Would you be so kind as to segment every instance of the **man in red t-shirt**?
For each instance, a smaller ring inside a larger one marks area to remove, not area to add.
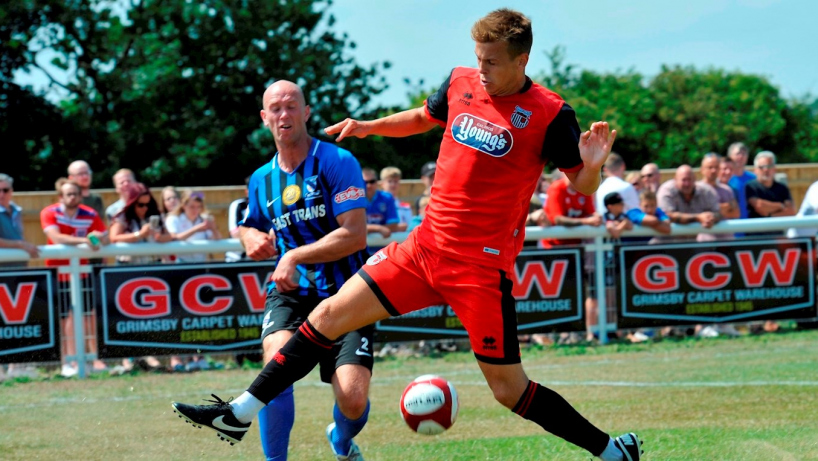
[[[437,92],[428,98],[424,106],[372,121],[346,120],[326,129],[327,134],[339,134],[336,140],[373,135],[400,137],[426,132],[437,126],[445,128],[425,220],[400,246],[394,243],[375,253],[361,270],[344,285],[338,294],[322,302],[246,391],[229,404],[198,406],[174,403],[174,409],[192,423],[214,429],[232,443],[241,440],[256,413],[281,392],[315,367],[324,352],[341,334],[383,319],[439,304],[450,304],[468,332],[473,351],[496,399],[514,412],[606,461],[640,458],[640,442],[633,433],[614,439],[588,422],[558,394],[528,379],[521,365],[512,282],[505,274],[512,269],[523,242],[529,202],[546,161],[563,171],[576,190],[590,196],[599,185],[601,167],[616,137],[605,122],[594,123],[589,130],[581,134],[573,109],[554,93],[525,76],[532,40],[530,20],[516,11],[500,9],[477,21],[472,29],[478,68],[455,68]]]
[[[558,226],[572,227],[581,225],[598,226],[602,225],[602,217],[595,210],[595,206],[592,197],[584,195],[576,191],[569,181],[565,177],[553,182],[548,188],[546,202],[544,208],[547,219],[551,225]],[[545,249],[560,245],[578,245],[582,243],[581,239],[544,239],[540,242]]]
[[[90,238],[97,239],[100,244],[107,243],[106,228],[96,211],[89,207],[81,204],[82,199],[81,188],[76,182],[62,178],[56,182],[56,188],[60,201],[43,209],[40,214],[42,228],[47,237],[48,245],[59,244],[74,245],[85,244],[95,250],[100,247],[93,244]],[[63,307],[60,313],[63,338],[63,355],[76,355],[73,322],[73,313],[70,305]],[[84,326],[86,332],[96,332],[96,323],[92,305],[85,305]],[[69,260],[55,259],[45,259],[46,266],[63,266],[69,264]],[[67,377],[73,376],[76,372],[75,366],[67,363],[63,365],[62,374]],[[86,343],[86,351],[94,354],[98,351],[96,341],[90,337]],[[105,369],[105,364],[97,358],[92,365],[96,369]],[[58,274],[58,281],[67,283],[69,274]],[[88,260],[82,259],[80,264],[88,264]]]
[[[595,226],[600,226],[603,221],[600,214],[596,213],[593,198],[577,192],[569,181],[565,177],[551,183],[548,190],[545,208],[546,217],[552,225],[557,226],[573,227],[582,225]],[[586,339],[590,341],[594,338],[592,328],[598,324],[598,303],[596,297],[593,252],[586,252],[583,267],[586,283],[585,311],[586,315]],[[540,241],[544,248],[551,248],[562,245],[581,245],[582,239],[544,239]]]

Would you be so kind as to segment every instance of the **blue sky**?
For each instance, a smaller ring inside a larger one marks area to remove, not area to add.
[[[560,44],[566,48],[566,61],[581,68],[601,72],[634,69],[649,78],[658,73],[662,64],[694,65],[698,68],[714,67],[763,75],[780,88],[784,97],[818,96],[818,25],[818,0],[647,0],[336,0],[329,10],[336,18],[335,31],[347,33],[358,47],[350,52],[361,65],[388,60],[393,67],[384,73],[391,88],[376,99],[375,103],[403,105],[408,102],[404,78],[425,81],[424,88],[436,88],[454,66],[473,66],[475,61],[469,31],[475,20],[498,7],[510,7],[523,12],[533,20],[534,41],[528,73],[533,76],[548,68],[545,52]],[[18,72],[18,80],[40,87],[48,80],[35,72],[28,76]]]
[[[352,53],[361,65],[386,60],[394,66],[385,73],[391,88],[375,101],[405,105],[407,89],[402,78],[425,79],[425,87],[436,87],[455,65],[473,66],[475,61],[469,30],[474,21],[493,9],[507,7],[518,9],[533,20],[534,40],[528,72],[532,76],[548,68],[544,52],[558,45],[566,46],[567,62],[597,72],[633,69],[648,77],[658,73],[662,64],[694,65],[698,68],[715,67],[766,76],[787,97],[818,95],[818,28],[818,0],[686,0],[678,3],[665,0],[531,0],[527,1],[461,0],[337,0],[330,9],[336,18],[335,30],[347,33],[358,46]]]

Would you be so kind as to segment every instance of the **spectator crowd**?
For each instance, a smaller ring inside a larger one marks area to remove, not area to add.
[[[532,195],[527,226],[603,226],[612,239],[652,243],[685,240],[709,241],[731,239],[743,235],[701,234],[692,237],[670,236],[671,223],[681,225],[696,223],[707,229],[725,219],[751,219],[797,215],[787,184],[776,181],[776,155],[768,151],[759,152],[752,158],[752,171],[748,168],[749,150],[743,143],[734,143],[727,148],[725,156],[710,152],[702,157],[698,181],[691,165],[678,166],[672,179],[661,182],[659,165],[651,162],[628,174],[625,159],[612,152],[604,164],[603,177],[595,196],[582,196],[558,171],[551,177],[544,173]],[[92,249],[111,243],[126,243],[217,240],[222,238],[213,215],[207,211],[203,192],[165,187],[155,197],[148,185],[138,182],[132,170],[122,168],[111,179],[119,199],[105,207],[102,198],[91,190],[93,171],[87,162],[78,159],[67,167],[67,176],[55,182],[56,202],[40,211],[41,225],[49,244],[86,245]],[[388,238],[394,232],[411,231],[421,223],[434,190],[435,162],[428,162],[419,170],[424,189],[412,204],[410,197],[400,197],[402,171],[390,165],[379,172],[371,168],[362,168],[367,204],[367,231]],[[22,209],[13,202],[14,178],[0,172],[0,248],[23,249],[33,258],[39,257],[38,247],[24,239]],[[585,262],[587,339],[593,340],[597,321],[597,295],[594,291],[594,265],[591,259]],[[187,263],[208,261],[208,254],[171,256],[117,256],[115,264]],[[247,197],[233,201],[228,210],[228,232],[234,238],[247,210]],[[74,355],[72,311],[61,312],[64,356]],[[171,357],[170,368],[179,371],[208,368],[208,364],[201,356],[185,359]],[[803,216],[818,214],[818,185],[817,181],[808,191],[798,215]],[[543,248],[581,244],[581,240],[546,239],[539,242],[526,242]],[[121,364],[125,370],[137,363],[147,369],[160,368],[160,362],[152,356]],[[628,231],[639,226],[654,229],[656,237],[628,237]],[[89,309],[84,324],[87,331],[95,331],[95,314]],[[61,373],[66,376],[76,375],[76,363],[64,363]],[[789,236],[814,235],[818,229],[788,231]],[[247,257],[241,253],[227,253],[227,262],[241,261]],[[46,266],[68,265],[68,260],[47,259]],[[107,365],[98,360],[90,364],[94,370],[105,370]],[[21,267],[26,262],[0,263],[0,267]],[[87,352],[96,353],[96,341],[88,341]]]

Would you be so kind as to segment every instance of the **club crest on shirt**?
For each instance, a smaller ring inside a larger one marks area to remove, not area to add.
[[[467,113],[462,113],[455,117],[451,125],[452,138],[459,143],[494,157],[502,157],[509,153],[513,145],[513,138],[511,132],[505,128]]]
[[[293,204],[298,201],[301,197],[301,188],[297,185],[289,185],[283,190],[282,195],[282,202],[288,206]]]
[[[321,197],[321,191],[318,187],[318,175],[308,177],[304,178],[304,188],[305,190],[304,199],[307,200],[313,199]]]
[[[514,111],[511,116],[511,122],[513,126],[519,129],[525,128],[529,123],[532,111],[527,111],[518,106],[516,106]]]

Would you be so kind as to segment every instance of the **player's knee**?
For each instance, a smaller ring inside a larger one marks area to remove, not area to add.
[[[514,376],[495,376],[494,379],[488,379],[489,386],[492,391],[495,398],[498,402],[510,409],[514,407],[525,390],[529,380],[524,375],[518,376]]]
[[[320,332],[323,333],[327,326],[331,324],[331,306],[332,302],[331,297],[320,302],[315,308],[309,316],[310,323]]]
[[[347,418],[355,420],[362,416],[366,409],[368,400],[368,396],[364,392],[350,391],[338,396],[337,403],[340,410]]]

